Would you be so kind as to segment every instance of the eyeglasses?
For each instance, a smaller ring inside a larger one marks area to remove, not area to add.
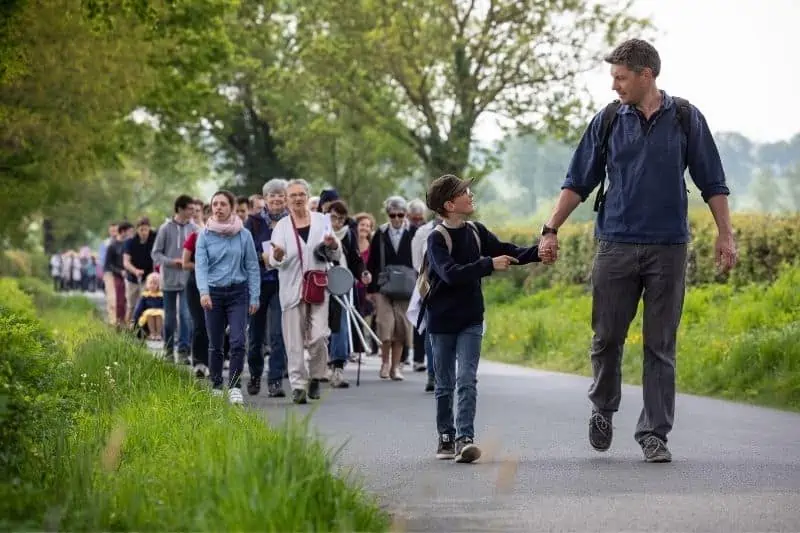
[[[401,219],[405,218],[405,213],[389,213],[388,216],[393,219]]]

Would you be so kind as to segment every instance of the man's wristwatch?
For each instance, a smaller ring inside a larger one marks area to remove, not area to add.
[[[555,228],[550,227],[545,224],[545,225],[542,226],[541,233],[542,236],[549,234],[552,234],[557,235],[557,229]]]

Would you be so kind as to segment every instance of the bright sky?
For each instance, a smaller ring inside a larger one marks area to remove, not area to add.
[[[800,131],[800,107],[795,103],[800,90],[800,0],[645,0],[636,0],[635,12],[651,16],[658,35],[652,41],[658,50],[662,61],[662,71],[658,81],[658,86],[670,94],[687,98],[704,113],[712,131],[737,131],[757,142],[771,142],[788,139]],[[602,104],[616,98],[610,87],[609,67],[604,64],[585,78],[596,101]],[[477,129],[481,140],[497,139],[498,130],[488,124]]]

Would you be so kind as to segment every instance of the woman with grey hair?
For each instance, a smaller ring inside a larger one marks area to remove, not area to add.
[[[317,256],[322,254],[329,262],[338,262],[341,255],[341,244],[332,231],[327,231],[326,217],[321,213],[311,211],[308,206],[309,186],[305,180],[293,180],[288,183],[287,191],[289,215],[279,221],[272,232],[269,264],[278,269],[279,283],[279,295],[282,311],[282,330],[288,357],[290,382],[294,403],[305,404],[308,398],[315,400],[320,398],[320,382],[325,377],[328,359],[328,348],[327,343],[330,332],[328,320],[328,293],[323,282],[328,264]],[[307,368],[303,350],[308,350],[310,356]]]
[[[265,363],[263,348],[266,339],[270,347],[268,360],[267,383],[269,397],[285,397],[285,392],[282,384],[287,365],[285,345],[281,328],[281,308],[278,295],[279,291],[279,281],[278,272],[269,265],[268,244],[278,222],[288,214],[286,207],[286,195],[287,181],[282,179],[271,179],[264,184],[262,191],[265,202],[265,209],[248,217],[245,227],[252,233],[259,262],[261,286],[259,310],[250,318],[249,329],[249,340],[247,361],[250,374],[247,390],[250,395],[256,395],[260,392]]]
[[[416,279],[416,272],[413,268],[411,248],[411,243],[415,230],[406,223],[407,203],[402,197],[392,196],[386,200],[384,206],[389,221],[381,226],[375,233],[370,244],[368,266],[372,279],[367,289],[368,296],[375,305],[376,311],[377,334],[381,341],[381,350],[382,364],[380,371],[381,379],[404,380],[401,370],[401,360],[404,348],[410,345],[412,327],[405,316]]]

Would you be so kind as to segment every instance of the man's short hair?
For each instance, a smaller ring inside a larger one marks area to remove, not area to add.
[[[133,229],[133,225],[129,222],[128,221],[124,221],[119,223],[118,227],[118,231],[122,233],[131,229]]]
[[[248,204],[249,206],[249,198],[246,196],[239,196],[237,197],[236,198],[236,204],[237,206],[241,204]]]
[[[255,207],[256,203],[256,201],[264,199],[262,195],[260,194],[252,194],[248,199],[248,204],[251,209]]]
[[[174,206],[174,212],[176,213],[180,210],[187,208],[194,203],[194,199],[190,196],[185,194],[182,194],[175,199]]]
[[[655,79],[659,75],[661,64],[659,55],[655,47],[646,41],[639,39],[630,39],[620,44],[609,54],[604,58],[605,62],[614,65],[623,65],[632,71],[639,74],[646,68],[650,68]]]

